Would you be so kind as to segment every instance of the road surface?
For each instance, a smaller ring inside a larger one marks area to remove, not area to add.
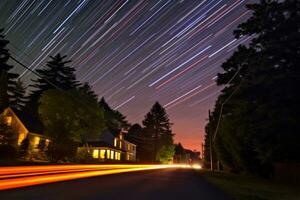
[[[163,169],[147,170],[133,172],[86,178],[60,182],[53,183],[0,191],[0,200],[12,200],[16,199],[25,200],[29,199],[48,200],[58,200],[56,199],[71,200],[83,199],[92,200],[111,200],[120,199],[124,200],[128,199],[132,200],[136,199],[143,200],[166,200],[170,199],[175,200],[179,199],[186,200],[194,199],[201,200],[229,200],[230,198],[220,191],[208,183],[201,177],[199,172],[192,169],[168,168]]]

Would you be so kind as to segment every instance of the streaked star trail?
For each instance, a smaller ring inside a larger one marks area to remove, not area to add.
[[[134,0],[65,0],[1,0],[0,5],[0,26],[5,28],[5,33],[10,42],[10,53],[32,69],[42,68],[50,55],[59,53],[68,55],[77,71],[78,80],[90,83],[97,94],[106,98],[112,108],[118,109],[125,114],[131,123],[140,122],[155,101],[159,101],[167,110],[174,125],[174,130],[176,141],[180,141],[187,148],[200,150],[208,111],[212,106],[221,89],[215,84],[216,74],[221,71],[220,65],[231,55],[236,47],[249,41],[252,36],[245,36],[235,40],[232,33],[239,23],[246,20],[251,14],[244,6],[251,1],[241,0],[162,0],[158,1]],[[33,74],[13,63],[24,82],[29,84],[31,79],[35,78]]]

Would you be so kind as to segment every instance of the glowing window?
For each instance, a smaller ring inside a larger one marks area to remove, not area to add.
[[[119,144],[120,150],[122,147],[122,142],[120,142],[120,146]]]
[[[97,150],[93,150],[93,158],[99,158],[99,150],[95,149]]]
[[[39,144],[40,140],[40,137],[34,137],[34,147],[37,148]]]
[[[113,159],[114,159],[114,151],[111,151],[111,153],[110,158]]]
[[[130,160],[130,157],[128,153],[127,156],[127,160]]]
[[[11,116],[7,116],[5,119],[7,125],[10,126],[11,126],[12,122],[12,117]]]
[[[119,136],[121,140],[123,139],[123,135],[124,134],[120,133],[120,136]]]
[[[108,160],[110,157],[110,150],[106,150]]]
[[[117,160],[120,160],[120,153],[118,151],[117,156]]]
[[[46,138],[45,145],[47,148],[48,146],[50,142],[50,141],[51,140],[47,139]]]
[[[23,133],[24,134],[20,134],[18,140],[18,145],[21,145],[22,142],[25,138],[25,134]]]
[[[100,157],[101,159],[105,159],[105,150],[100,150]]]
[[[114,138],[114,146],[117,147],[117,138]]]

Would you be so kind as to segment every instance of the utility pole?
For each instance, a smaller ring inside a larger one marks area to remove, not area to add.
[[[212,126],[211,121],[212,123],[212,119],[211,114],[209,109],[209,139],[210,149],[209,147],[210,153],[210,165],[211,171],[214,171],[213,160],[213,137],[212,139],[213,135]]]
[[[204,159],[204,143],[202,141],[201,148],[201,158]]]

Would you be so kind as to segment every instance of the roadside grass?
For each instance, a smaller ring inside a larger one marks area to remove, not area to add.
[[[229,195],[238,200],[300,200],[300,183],[284,183],[261,179],[255,177],[249,176],[238,175],[227,173],[213,173],[209,171],[204,170],[199,173],[206,179],[206,180],[222,190]]]

